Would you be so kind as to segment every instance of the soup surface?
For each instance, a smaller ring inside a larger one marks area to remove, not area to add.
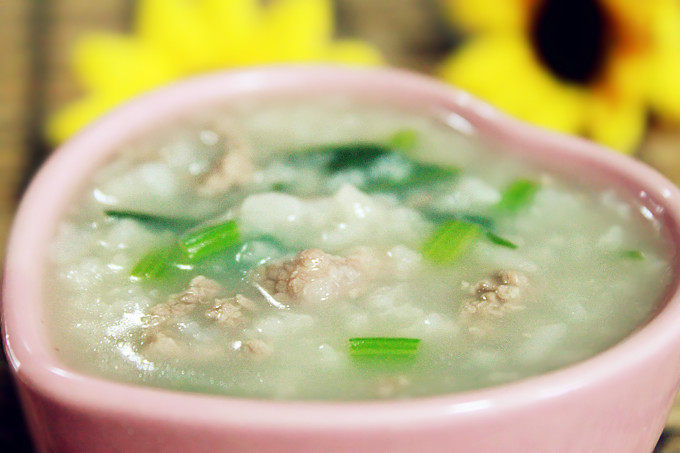
[[[546,372],[590,357],[616,343],[650,317],[671,280],[669,248],[659,223],[651,211],[614,188],[559,176],[495,149],[503,145],[484,144],[462,117],[440,112],[413,112],[330,96],[326,98],[241,101],[216,111],[194,113],[129,144],[91,179],[59,226],[51,252],[47,282],[47,317],[55,353],[71,368],[116,380],[180,390],[258,398],[343,400],[417,397],[487,387]]]

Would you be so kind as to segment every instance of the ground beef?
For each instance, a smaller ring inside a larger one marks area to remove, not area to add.
[[[258,339],[252,340],[247,340],[242,343],[240,350],[255,359],[260,360],[264,359],[268,357],[272,354],[273,350],[272,346],[268,343],[262,340]]]
[[[172,337],[160,332],[157,332],[152,335],[149,335],[145,340],[143,344],[143,348],[146,355],[153,356],[159,356],[163,357],[174,356],[181,354],[183,350]]]
[[[248,320],[247,312],[251,312],[256,310],[256,306],[254,302],[240,294],[228,299],[217,299],[212,307],[205,312],[206,317],[213,320],[217,323],[226,327],[235,328],[244,326]]]
[[[224,289],[215,281],[199,275],[191,280],[186,290],[169,296],[167,302],[155,305],[149,310],[149,314],[143,319],[147,327],[158,326],[172,321],[193,311],[197,305],[201,305],[212,303],[215,299]]]
[[[514,270],[504,270],[498,272],[490,279],[485,279],[478,282],[473,286],[473,298],[464,303],[460,315],[462,320],[467,326],[470,333],[479,336],[483,336],[493,329],[494,319],[498,319],[513,311],[521,310],[525,308],[522,302],[525,290],[528,284],[528,280],[526,276]]]
[[[280,303],[317,303],[329,301],[346,296],[352,298],[358,295],[363,284],[377,274],[378,261],[373,253],[367,248],[361,248],[346,257],[337,256],[326,253],[319,249],[309,249],[301,251],[291,260],[267,265],[260,275],[261,287]]]
[[[248,183],[252,178],[256,168],[249,152],[245,149],[237,148],[231,150],[226,153],[210,174],[206,176],[199,188],[200,193],[210,196],[225,192],[233,187],[242,185]]]
[[[166,302],[151,307],[148,314],[142,318],[143,325],[140,342],[145,354],[175,355],[181,353],[181,348],[173,338],[166,333],[180,318],[189,314],[198,306],[214,303],[218,295],[223,292],[223,288],[215,281],[199,275],[190,281],[186,290],[179,293],[171,294]]]
[[[198,316],[204,316],[207,320],[230,329],[232,334],[242,333],[237,330],[245,327],[250,318],[250,314],[258,310],[257,304],[241,294],[228,298],[219,298],[225,290],[217,282],[201,275],[192,279],[184,291],[170,295],[166,302],[151,307],[148,315],[143,318],[143,327],[141,333],[140,344],[142,353],[152,358],[186,355],[202,359],[210,358],[219,352],[220,347],[190,346],[181,340],[180,326],[184,317],[193,313]],[[261,340],[247,340],[240,344],[239,350],[259,360],[271,354],[273,347]],[[225,330],[225,336],[230,333]]]

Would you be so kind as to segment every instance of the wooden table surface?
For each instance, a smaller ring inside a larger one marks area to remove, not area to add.
[[[0,254],[4,245],[8,226],[24,185],[51,150],[42,139],[42,124],[47,113],[77,95],[78,90],[68,70],[68,52],[77,37],[87,30],[128,30],[133,9],[133,0],[46,0],[29,2],[25,0],[0,0]],[[450,46],[456,35],[443,24],[434,0],[404,0],[396,4],[389,0],[338,0],[336,9],[341,34],[350,34],[368,39],[379,46],[393,64],[426,71]],[[0,451],[15,452],[31,451],[31,447],[4,357],[0,356]],[[680,183],[680,133],[678,128],[654,124],[637,157],[658,169],[676,183]],[[680,398],[669,417],[666,427],[655,452],[680,452]]]

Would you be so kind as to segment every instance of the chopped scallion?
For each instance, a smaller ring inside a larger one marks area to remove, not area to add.
[[[152,250],[142,257],[134,266],[130,274],[133,277],[141,279],[155,278],[163,274],[167,269],[173,257],[177,251],[175,248],[169,247],[164,247]]]
[[[640,260],[644,259],[644,254],[639,250],[624,250],[620,252],[620,255],[625,258],[635,260]]]
[[[186,235],[180,240],[180,245],[192,263],[225,250],[237,244],[240,240],[240,236],[237,224],[233,219],[229,221],[208,226]]]
[[[388,145],[389,147],[403,151],[408,151],[412,150],[415,146],[418,140],[418,132],[413,129],[408,128],[406,129],[402,129],[396,132],[388,141]]]
[[[353,338],[349,339],[350,355],[354,358],[389,359],[408,359],[416,357],[421,340],[412,338],[388,337],[363,337],[361,338]]]
[[[435,263],[442,264],[449,264],[456,260],[464,251],[479,235],[481,230],[479,226],[471,223],[454,220],[455,221],[448,221],[439,226],[426,241],[423,250],[423,255]]]
[[[505,212],[516,212],[530,204],[540,187],[538,183],[527,179],[518,179],[511,183],[505,190],[500,201],[497,205],[498,209]]]

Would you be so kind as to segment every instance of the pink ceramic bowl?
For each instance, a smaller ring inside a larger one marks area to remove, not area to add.
[[[679,250],[680,193],[669,181],[644,165],[582,140],[540,130],[506,117],[465,93],[420,76],[392,70],[355,70],[327,67],[284,67],[215,74],[176,84],[127,103],[85,130],[55,153],[33,181],[18,211],[8,247],[4,277],[3,310],[5,345],[35,442],[41,451],[311,451],[586,452],[650,452],[659,436],[680,381],[680,298],[677,293],[679,261],[677,254],[674,260],[676,278],[656,316],[621,343],[589,360],[561,370],[511,384],[477,391],[404,401],[351,403],[278,402],[200,395],[111,382],[74,371],[58,362],[47,339],[43,309],[45,256],[57,222],[85,180],[127,140],[187,110],[216,103],[226,103],[238,96],[338,92],[451,113],[453,122],[471,125],[482,137],[509,144],[509,150],[568,173],[575,173],[629,191],[661,219],[675,251]]]

